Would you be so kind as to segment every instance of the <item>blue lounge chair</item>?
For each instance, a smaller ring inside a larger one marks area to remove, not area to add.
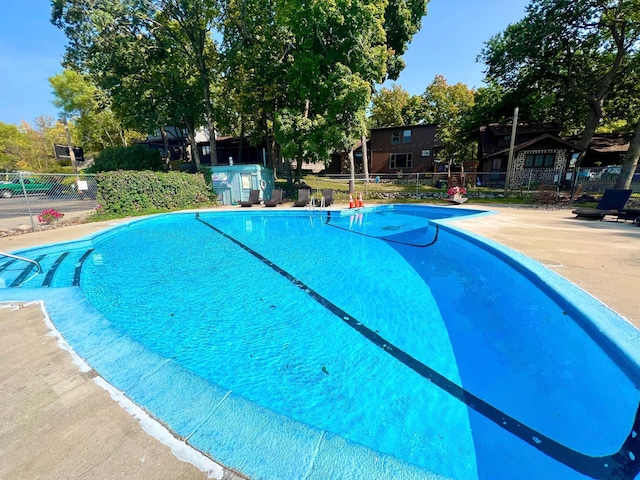
[[[572,213],[576,214],[577,218],[590,219],[597,219],[601,220],[607,215],[616,215],[618,211],[624,209],[625,205],[631,196],[632,190],[628,189],[607,189],[596,208],[576,208]]]

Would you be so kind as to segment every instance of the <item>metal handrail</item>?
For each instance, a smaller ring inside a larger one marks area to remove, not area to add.
[[[0,251],[0,255],[24,261],[35,264],[36,265],[38,269],[38,273],[42,273],[42,268],[39,262],[35,260],[24,257],[23,257],[16,255],[7,253]]]

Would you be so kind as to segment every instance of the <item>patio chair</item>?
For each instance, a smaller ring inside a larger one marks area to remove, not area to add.
[[[268,207],[275,207],[279,204],[282,204],[283,190],[281,189],[273,189],[271,193],[271,197],[269,201],[265,201],[265,206]]]
[[[255,204],[259,204],[260,202],[259,198],[260,192],[260,190],[252,190],[254,189],[250,190],[249,199],[246,201],[240,201],[239,204],[242,207],[251,207]]]
[[[618,211],[624,209],[624,207],[631,195],[632,191],[631,189],[607,189],[596,208],[576,208],[572,213],[576,214],[577,218],[590,219],[597,219],[601,220],[607,215],[617,215]]]
[[[303,207],[308,205],[310,201],[310,189],[308,188],[300,188],[298,191],[298,198],[294,203],[294,207]]]
[[[531,193],[531,197],[536,203],[536,208],[543,204],[547,208],[556,204],[557,198],[557,194],[554,186],[550,185],[551,186],[540,186],[540,190]]]
[[[324,200],[324,207],[328,207],[333,203],[333,199],[334,191],[333,189],[322,189],[322,197]]]
[[[563,206],[572,204],[582,195],[583,191],[583,184],[578,184],[572,194],[561,194],[559,198],[560,204]]]

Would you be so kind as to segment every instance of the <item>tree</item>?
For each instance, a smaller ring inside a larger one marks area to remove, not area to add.
[[[217,106],[224,108],[219,117],[223,123],[222,127],[231,134],[247,136],[252,144],[256,144],[266,140],[268,163],[272,168],[275,164],[278,148],[275,143],[274,131],[277,110],[287,107],[287,97],[286,70],[290,60],[289,53],[293,47],[291,34],[276,17],[275,1],[271,0],[229,0],[226,6],[222,31],[223,35],[222,46],[224,53],[221,57],[224,72],[222,85],[221,100]]]
[[[538,90],[552,96],[554,103],[572,109],[578,100],[585,106],[582,121],[583,126],[579,145],[586,151],[598,126],[604,115],[604,104],[621,69],[630,56],[638,52],[640,29],[640,2],[627,0],[533,0],[528,7],[525,18],[489,40],[480,56],[487,66],[487,77],[511,91],[524,90],[529,91]]]
[[[405,65],[401,57],[405,53],[414,34],[418,32],[421,27],[422,18],[426,13],[427,4],[429,0],[397,0],[393,1],[389,1],[386,7],[384,17],[384,29],[386,33],[386,38],[385,42],[390,54],[387,59],[386,78],[396,80],[403,69]]]
[[[28,141],[24,133],[20,131],[16,125],[0,122],[0,168],[7,172],[17,168],[20,164],[22,157],[22,153],[27,146]]]
[[[66,143],[64,126],[50,117],[37,117],[34,122],[35,127],[23,121],[19,126],[0,122],[0,169],[5,171],[18,170],[26,170],[40,172],[60,171],[62,168],[54,158],[54,143]],[[71,132],[75,135],[75,129],[72,123]]]
[[[80,72],[88,72],[101,87],[103,78],[109,74],[113,77],[117,75],[118,65],[111,60],[115,57],[124,58],[126,53],[141,54],[135,61],[139,63],[148,60],[138,74],[148,70],[157,72],[159,65],[150,63],[161,58],[158,49],[159,44],[168,52],[183,55],[188,63],[188,68],[195,73],[201,94],[199,100],[205,110],[210,139],[212,165],[217,163],[215,143],[215,124],[213,100],[211,91],[215,70],[217,52],[212,37],[212,31],[219,20],[220,6],[216,0],[194,0],[187,2],[179,0],[150,0],[143,2],[130,2],[122,0],[108,0],[98,3],[89,3],[82,0],[52,0],[52,22],[64,31],[70,41],[65,56],[65,63]],[[153,77],[152,83],[145,90],[150,91],[158,77]],[[158,98],[156,102],[163,102],[166,98]],[[117,83],[112,83],[109,87],[114,88]],[[147,55],[155,50],[156,55]]]
[[[422,110],[423,120],[427,123],[437,124],[437,137],[442,143],[442,149],[438,156],[448,161],[470,159],[474,157],[476,143],[465,140],[462,134],[464,115],[474,104],[474,90],[470,89],[464,84],[460,83],[453,85],[448,85],[444,76],[438,74],[434,80],[426,89],[422,97]]]
[[[636,54],[626,66],[618,82],[614,85],[614,92],[607,106],[608,110],[613,113],[613,117],[619,119],[615,128],[627,133],[630,126],[635,125],[628,152],[623,158],[621,172],[617,179],[615,189],[629,189],[640,159],[640,52]]]
[[[297,175],[299,179],[303,159],[327,160],[331,151],[349,151],[364,132],[364,114],[370,99],[370,83],[375,80],[379,81],[384,77],[388,53],[384,45],[384,8],[387,3],[382,0],[360,0],[349,2],[334,0],[307,3],[300,0],[285,0],[276,5],[276,17],[289,34],[292,46],[288,55],[285,78],[288,86],[287,106],[276,113],[276,135],[285,156],[293,152],[293,146],[297,145]]]
[[[73,118],[79,137],[77,141],[87,151],[96,152],[111,146],[127,146],[128,138],[137,136],[132,132],[126,133],[110,107],[111,102],[107,94],[94,83],[90,79],[88,75],[79,73],[70,69],[66,69],[61,73],[49,78],[49,82],[52,87],[55,98],[53,104],[61,110],[64,116]]]
[[[299,0],[286,0],[276,5],[276,19],[289,34],[291,46],[287,56],[286,83],[289,87],[286,102],[287,106],[276,113],[277,125],[284,127],[297,126],[302,128],[278,128],[275,134],[284,147],[293,143],[318,146],[323,154],[324,144],[338,152],[348,152],[365,131],[364,116],[371,97],[373,84],[382,82],[388,74],[397,74],[387,69],[390,65],[399,70],[399,58],[411,37],[419,27],[427,1],[398,1],[391,4],[383,0],[373,0],[306,2]],[[298,158],[298,173],[302,159]],[[340,112],[336,116],[329,112]]]
[[[42,117],[35,118],[33,126],[23,121],[19,129],[24,133],[27,140],[25,147],[22,152],[21,164],[20,168],[32,171],[45,172],[51,172],[60,170],[61,166],[55,157],[54,150],[54,144],[66,144],[66,135],[63,123],[56,121],[51,117]],[[70,130],[75,138],[77,135],[77,130],[72,123]]]
[[[221,6],[217,0],[158,0],[162,14],[158,16],[159,23],[174,40],[173,44],[175,48],[182,51],[199,74],[199,81],[202,92],[202,99],[206,113],[206,119],[208,128],[211,154],[211,162],[213,166],[217,165],[216,130],[216,123],[214,101],[212,94],[212,83],[216,71],[215,67],[218,62],[218,52],[212,38],[212,32],[218,25],[221,13]]]
[[[419,123],[422,119],[422,98],[417,95],[411,95],[399,85],[395,84],[389,89],[384,87],[374,94],[372,100],[372,105],[369,119],[372,127],[380,127],[410,125]]]

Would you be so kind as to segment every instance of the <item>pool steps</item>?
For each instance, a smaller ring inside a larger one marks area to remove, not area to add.
[[[9,258],[0,260],[0,288],[38,288],[79,286],[82,268],[86,260],[90,257],[94,250],[90,248],[86,250],[75,250],[42,254],[33,259],[1,253]],[[94,258],[94,262],[99,262],[100,258]]]

